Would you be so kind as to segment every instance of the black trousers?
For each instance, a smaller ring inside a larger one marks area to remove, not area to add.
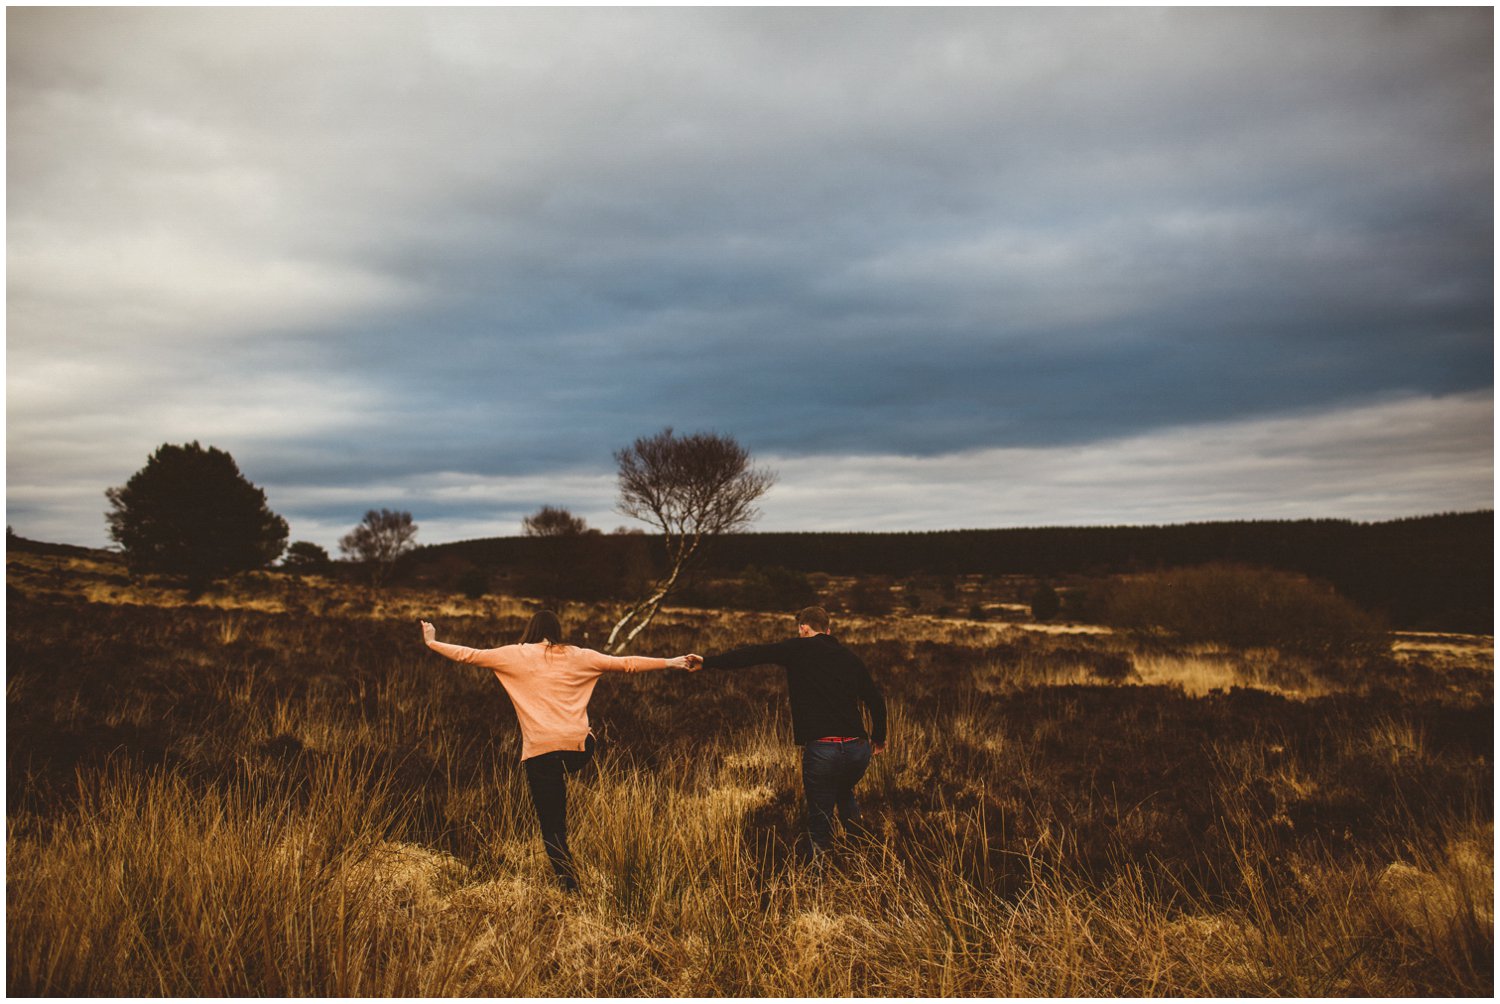
[[[567,839],[566,777],[584,769],[593,757],[597,745],[591,734],[583,751],[555,751],[533,757],[523,761],[529,788],[537,814],[545,849],[560,885],[570,891],[577,889],[577,880]]]

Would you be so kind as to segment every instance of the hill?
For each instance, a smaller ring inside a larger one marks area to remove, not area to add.
[[[862,532],[749,533],[714,540],[695,580],[767,578],[777,582],[810,574],[901,582],[968,579],[959,594],[962,606],[981,595],[990,601],[1022,599],[1034,581],[1067,584],[1082,592],[1093,583],[1144,572],[1225,562],[1296,572],[1322,581],[1396,629],[1493,634],[1494,513],[1486,510],[1368,523],[1340,520],[1234,521],[1152,526],[1050,527],[890,533]],[[519,594],[587,600],[619,599],[633,595],[661,561],[661,537],[644,534],[593,534],[570,538],[495,537],[419,547],[400,562],[399,579],[461,590],[465,575]],[[7,534],[9,550],[84,558],[110,554],[70,545],[38,542]],[[712,606],[721,594],[704,593],[703,602]]]
[[[706,556],[702,575],[737,575],[752,567],[843,576],[1022,576],[1036,579],[1099,578],[1218,562],[1245,564],[1296,572],[1328,582],[1342,594],[1399,628],[1491,633],[1493,624],[1493,510],[1364,523],[1345,520],[1241,521],[1156,526],[1054,527],[891,533],[750,533],[717,539]],[[421,548],[407,559],[412,569],[462,565],[526,575],[563,562],[586,570],[591,581],[606,594],[647,572],[660,550],[660,538],[647,535],[595,535],[561,540],[515,537],[480,539]]]

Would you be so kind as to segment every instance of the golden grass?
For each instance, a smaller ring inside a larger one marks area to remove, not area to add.
[[[1219,653],[1204,652],[1196,654],[1157,654],[1138,656],[1134,659],[1134,666],[1141,683],[1149,685],[1167,684],[1179,686],[1189,695],[1202,696],[1216,689],[1224,689],[1246,682],[1248,674],[1232,660]]]
[[[1384,923],[1404,945],[1472,978],[1476,960],[1463,950],[1464,930],[1493,926],[1491,832],[1479,827],[1374,872],[1309,861],[1301,875],[1303,909],[1291,915],[1272,905],[1264,884],[1249,908],[1165,908],[1148,878],[1130,870],[1103,889],[1065,875],[1045,875],[1019,903],[1001,903],[943,861],[961,849],[936,842],[921,870],[871,857],[818,883],[795,871],[758,893],[723,864],[746,863],[730,821],[755,797],[702,795],[674,805],[677,794],[638,774],[603,780],[583,812],[586,896],[569,899],[540,881],[540,860],[496,873],[476,869],[431,848],[378,839],[372,818],[332,821],[327,807],[269,812],[250,798],[206,799],[169,782],[121,773],[101,781],[98,799],[46,841],[9,834],[11,986],[41,993],[163,995],[521,995],[1000,996],[1363,994],[1390,986],[1356,954],[1360,939]],[[690,833],[665,825],[674,811],[705,808],[685,817]]]
[[[651,773],[610,764],[592,784],[574,786],[575,842],[586,892],[573,899],[551,889],[538,843],[529,834],[501,826],[492,865],[466,863],[443,851],[381,836],[401,808],[380,796],[360,797],[369,779],[355,761],[335,762],[319,779],[316,797],[303,802],[246,783],[219,794],[190,789],[171,776],[119,767],[82,775],[79,811],[44,831],[11,826],[7,841],[10,988],[25,993],[164,995],[843,996],[1353,995],[1421,992],[1357,953],[1363,941],[1379,934],[1393,951],[1435,960],[1465,986],[1484,979],[1473,949],[1492,929],[1492,828],[1478,820],[1455,827],[1441,842],[1412,845],[1400,859],[1351,865],[1304,859],[1292,887],[1279,887],[1263,873],[1263,827],[1240,818],[1249,901],[1225,907],[1181,895],[1165,901],[1143,870],[1127,869],[1103,888],[1067,873],[1044,873],[1018,901],[1001,900],[959,865],[971,852],[972,829],[937,827],[915,859],[880,850],[850,857],[821,883],[796,868],[758,884],[742,825],[745,814],[770,799],[770,786],[739,781],[746,769],[783,769],[786,751],[747,744],[693,784],[687,761],[674,761]]]
[[[840,626],[845,641],[888,649],[893,743],[862,783],[879,829],[868,843],[844,843],[821,878],[790,862],[780,841],[799,810],[800,783],[782,715],[726,731],[699,733],[638,762],[628,740],[569,790],[570,830],[584,891],[570,898],[554,888],[513,750],[496,759],[456,722],[488,682],[422,660],[421,649],[370,654],[371,631],[421,616],[496,620],[522,616],[525,600],[397,592],[366,597],[313,581],[199,602],[185,628],[134,656],[155,671],[208,676],[212,727],[174,737],[172,750],[188,764],[215,763],[197,748],[229,747],[236,768],[215,774],[120,757],[78,765],[75,790],[57,804],[11,811],[7,823],[7,991],[20,995],[117,996],[1404,996],[1489,993],[1493,987],[1493,822],[1483,798],[1431,820],[1404,811],[1398,799],[1370,803],[1402,837],[1352,846],[1293,840],[1312,806],[1338,806],[1328,760],[1362,766],[1358,780],[1419,778],[1443,754],[1440,739],[1399,709],[1334,725],[1301,749],[1270,733],[1236,745],[1210,734],[1194,749],[1201,762],[1166,765],[1214,777],[1214,817],[1183,830],[1163,791],[1125,802],[1095,776],[1117,765],[1092,761],[1070,789],[1044,768],[1077,733],[1087,701],[1165,685],[1193,698],[1241,686],[1308,700],[1340,688],[1270,651],[1133,649],[1119,638],[1036,634],[1021,626],[927,617],[847,618]],[[325,620],[356,620],[356,647],[335,653],[380,669],[292,688],[263,667]],[[714,646],[785,636],[786,617],[679,609],[665,612],[653,636]],[[82,562],[63,580],[22,554],[7,564],[23,591],[150,607],[150,591],[107,581],[107,564]],[[1226,842],[1232,853],[1191,876],[1158,862],[1181,836]],[[627,680],[643,729],[673,716],[662,680]],[[12,717],[41,706],[44,683],[12,669],[6,692]],[[138,725],[158,707],[125,685],[110,724]],[[952,656],[963,687],[927,700],[922,676]],[[1093,668],[1100,653],[1126,659],[1135,676],[1104,688]],[[404,761],[431,763],[433,799],[398,779]],[[1132,754],[1145,761],[1164,728],[1145,710]],[[996,710],[1029,695],[1051,713],[1010,720]],[[1112,797],[1107,836],[1083,832],[1092,813]],[[85,714],[59,697],[45,712],[66,727]],[[301,750],[284,763],[263,752],[277,741]],[[601,618],[598,609],[565,609],[569,623]],[[919,656],[918,642],[952,649]]]

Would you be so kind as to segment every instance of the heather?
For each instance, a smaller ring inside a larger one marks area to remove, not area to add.
[[[506,995],[510,996],[1489,995],[1493,987],[1492,640],[1484,636],[1395,634],[1384,647],[1235,644],[1069,622],[1001,622],[907,612],[839,618],[837,632],[869,665],[892,705],[892,745],[863,782],[872,838],[839,843],[833,868],[819,879],[794,861],[801,797],[780,680],[774,670],[605,678],[590,710],[607,745],[596,770],[569,796],[583,892],[569,899],[552,888],[520,770],[515,717],[495,680],[436,658],[421,646],[415,618],[435,619],[444,636],[478,645],[512,640],[534,601],[401,588],[373,591],[314,577],[250,574],[194,599],[132,579],[103,559],[13,553],[7,561],[7,992],[24,995]],[[633,648],[646,654],[710,651],[787,634],[784,615],[668,605]],[[579,641],[597,645],[609,632],[612,607],[574,602],[561,611]]]

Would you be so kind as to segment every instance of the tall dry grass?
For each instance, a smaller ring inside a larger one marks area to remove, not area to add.
[[[498,822],[486,854],[467,862],[426,844],[390,839],[402,808],[353,762],[335,763],[303,797],[243,782],[217,794],[198,791],[167,775],[116,765],[83,775],[77,810],[45,829],[12,825],[8,837],[8,951],[10,992],[43,995],[590,996],[644,995],[883,996],[1409,995],[1485,991],[1492,929],[1492,828],[1476,820],[1458,821],[1387,861],[1379,855],[1339,863],[1313,854],[1272,870],[1258,823],[1236,819],[1243,897],[1225,903],[1178,886],[1144,862],[1131,863],[1103,882],[1024,856],[1015,864],[1027,874],[1020,896],[1000,895],[976,860],[985,858],[982,826],[973,811],[951,808],[928,819],[919,845],[898,851],[891,838],[851,851],[821,881],[797,867],[762,875],[743,825],[746,811],[771,795],[718,772],[684,786],[695,765],[677,758],[655,773],[608,764],[591,786],[575,791],[575,844],[586,892],[573,900],[552,889],[519,800],[485,806]]]
[[[861,786],[873,836],[841,843],[826,874],[809,873],[790,852],[801,821],[800,782],[776,674],[658,674],[601,681],[592,713],[608,743],[595,769],[570,789],[570,824],[584,892],[572,898],[554,890],[517,760],[514,716],[494,680],[426,654],[406,610],[437,599],[404,595],[400,618],[296,609],[97,603],[40,590],[9,601],[7,888],[8,992],[19,995],[522,996],[811,996],[1488,995],[1493,986],[1493,846],[1487,666],[1429,672],[1413,661],[1352,667],[1263,651],[1144,648],[1117,638],[1032,635],[987,624],[891,619],[850,622],[846,633],[891,698],[892,744]],[[666,654],[781,637],[783,618],[674,610],[645,646]],[[518,601],[446,614],[443,635],[477,643],[506,640],[525,611]],[[564,612],[581,633],[607,625],[607,611],[581,607]]]

